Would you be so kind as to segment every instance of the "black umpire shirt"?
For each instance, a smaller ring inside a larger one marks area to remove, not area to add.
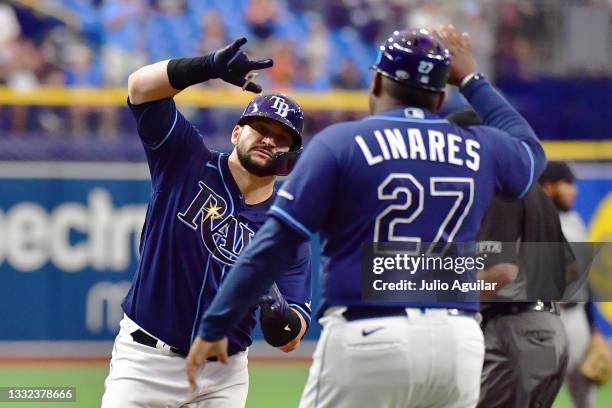
[[[489,267],[499,263],[512,263],[519,267],[518,281],[522,283],[522,294],[519,299],[513,296],[502,298],[506,300],[537,301],[537,300],[550,301],[561,300],[566,287],[566,269],[574,262],[574,256],[562,232],[558,213],[553,203],[539,184],[535,184],[523,199],[514,201],[505,201],[500,197],[495,197],[482,222],[478,237],[479,242],[487,242],[487,245],[481,245],[487,255],[485,266]],[[495,305],[490,303],[486,307]]]

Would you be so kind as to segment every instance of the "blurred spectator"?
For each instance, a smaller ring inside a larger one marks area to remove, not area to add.
[[[270,75],[271,87],[276,91],[281,91],[291,88],[297,66],[297,59],[294,51],[294,47],[291,42],[284,40],[271,41],[267,44],[272,46],[265,49],[270,49],[269,54],[273,56],[274,62],[274,66],[266,71]]]
[[[47,135],[54,137],[60,137],[65,135],[66,127],[64,124],[65,108],[53,106],[40,106],[36,112],[36,125]],[[58,66],[49,65],[45,71],[43,78],[41,80],[41,86],[59,88],[65,85],[65,75],[63,70]]]
[[[313,13],[308,15],[309,21],[308,37],[305,42],[304,50],[304,56],[308,78],[313,79],[309,82],[314,86],[317,81],[322,82],[330,71],[330,55],[332,50],[332,46],[328,30],[323,21],[318,15]]]
[[[333,29],[342,27],[350,25],[350,9],[349,0],[329,0],[324,2],[325,4],[326,25]]]
[[[197,55],[205,55],[217,49],[224,47],[232,41],[228,34],[226,25],[221,15],[215,11],[210,11],[202,15],[200,26],[201,35],[197,47]],[[231,89],[233,86],[223,81],[210,81],[206,83],[206,87],[211,88],[224,88]],[[249,49],[252,49],[251,44],[249,44]],[[210,115],[215,116],[214,111]]]
[[[94,133],[90,126],[91,121],[97,120],[97,133],[105,137],[113,137],[117,134],[115,123],[115,115],[112,108],[106,107],[88,106],[84,100],[82,104],[74,105],[70,106],[69,110],[71,129],[73,135],[79,137],[85,137]],[[77,44],[68,49],[66,58],[68,63],[68,67],[66,71],[66,85],[77,87],[99,87],[103,84],[101,73],[99,67],[95,64],[93,51],[83,44]]]
[[[379,1],[369,0],[352,0],[350,18],[350,25],[359,32],[362,40],[367,43],[375,43],[383,26],[388,23],[392,13],[391,5],[377,4]]]
[[[104,29],[102,52],[102,59],[104,66],[104,81],[106,85],[115,86],[125,86],[129,74],[147,63],[147,56],[145,50],[143,24],[147,9],[144,0],[104,0],[101,10],[101,17]],[[102,121],[103,127],[107,129],[109,137],[113,137],[117,134],[118,110],[110,107],[105,110],[105,120]]]
[[[147,58],[144,41],[145,37],[143,30],[143,21],[147,9],[144,0],[104,0],[101,11],[104,33],[102,56],[104,63],[105,84],[115,86],[122,86],[126,84],[128,75],[140,67],[146,64]]]
[[[157,0],[157,8],[150,18],[148,29],[148,55],[150,61],[158,61],[173,58],[192,56],[196,54],[197,50],[197,39],[200,35],[199,32],[198,22],[193,19],[186,6],[186,0]]]
[[[225,23],[219,13],[215,11],[210,11],[202,16],[201,29],[202,34],[199,42],[198,49],[199,54],[203,55],[227,45],[231,40],[228,35]]]
[[[9,43],[7,64],[6,65],[6,84],[8,87],[21,92],[31,92],[39,87],[39,81],[37,75],[40,71],[43,64],[43,61],[36,46],[31,40],[24,38],[19,38],[16,41]],[[17,134],[24,134],[28,129],[30,114],[30,109],[26,106],[15,106],[11,106],[11,132]]]
[[[355,64],[345,58],[342,62],[338,71],[334,76],[331,83],[333,88],[343,89],[350,90],[354,90],[363,89],[365,85],[364,81],[360,74],[359,70],[355,66]]]
[[[474,0],[470,0],[466,2],[465,15],[465,20],[461,26],[461,29],[469,32],[475,57],[479,64],[480,70],[488,77],[492,77],[493,71],[492,60],[495,50],[495,41],[492,20],[485,12],[480,4]]]
[[[19,36],[21,31],[21,28],[17,19],[13,8],[6,4],[0,4],[0,80],[3,84],[6,80],[5,77],[6,73],[4,69],[10,58],[10,50],[13,46],[14,43]]]
[[[278,11],[279,9],[276,0],[249,0],[244,14],[244,18],[247,26],[252,33],[257,39],[264,40],[270,37],[275,32],[279,15]]]
[[[453,21],[451,14],[446,4],[439,0],[419,0],[410,10],[406,21],[407,27],[414,28],[425,28],[430,30],[450,23],[456,24],[456,21]]]
[[[498,19],[497,23],[496,42],[495,72],[497,78],[513,77],[528,78],[544,68],[552,56],[552,42],[559,23],[558,8],[551,7],[552,3],[547,1],[543,2],[537,2],[506,0],[497,6]],[[544,12],[545,8],[550,12],[549,16]]]
[[[36,10],[36,1],[30,7],[0,3],[0,83],[21,91],[35,90],[40,86],[125,86],[128,74],[145,64],[169,58],[204,54],[231,42],[230,36],[247,35],[249,42],[244,49],[255,58],[275,58],[275,68],[261,72],[257,80],[267,90],[286,90],[290,88],[323,91],[330,88],[355,89],[368,87],[370,74],[367,70],[377,46],[394,29],[417,27],[434,28],[449,21],[461,29],[469,32],[480,68],[494,80],[535,77],[544,73],[559,75],[586,74],[609,76],[612,71],[612,51],[605,40],[612,31],[612,3],[608,0],[439,0],[319,0],[309,2],[290,0],[54,0],[49,2],[71,10],[80,20],[74,25],[64,25]],[[46,109],[7,106],[0,117],[9,121],[2,128],[20,132],[58,129],[58,120],[69,121],[74,134],[115,134],[119,108]],[[216,123],[206,124],[217,129],[225,128],[226,117],[215,109],[205,114],[199,108],[194,115]],[[459,94],[451,94],[446,106],[463,102]],[[207,86],[220,87],[227,86],[221,81],[212,81]]]

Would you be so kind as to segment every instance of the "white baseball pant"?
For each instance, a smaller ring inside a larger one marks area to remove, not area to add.
[[[300,404],[300,408],[370,408],[429,407],[462,408],[475,407],[479,399],[480,379],[484,355],[484,343],[482,331],[475,319],[467,316],[449,316],[447,309],[406,309],[406,316],[376,318],[348,321],[343,317],[344,307],[335,307],[330,309],[320,321],[323,331],[313,357],[313,362]]]
[[[169,351],[168,347],[155,348],[137,343],[132,338],[130,334],[140,328],[125,315],[120,324],[120,331],[115,341],[110,364],[110,371],[105,383],[105,390],[102,400],[102,408],[176,408],[180,407],[191,408],[243,408],[246,402],[249,382],[246,353],[239,353],[230,357],[230,362],[226,365],[216,362],[207,362],[200,374],[199,389],[192,393],[186,375],[186,362],[184,358]]]

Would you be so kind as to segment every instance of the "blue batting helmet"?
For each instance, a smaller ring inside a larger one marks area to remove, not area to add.
[[[290,173],[303,149],[302,144],[302,136],[304,117],[303,111],[298,103],[286,95],[280,94],[261,94],[256,96],[246,107],[237,124],[242,125],[251,118],[267,118],[278,122],[287,128],[294,138],[294,144],[288,152],[274,154],[275,165],[275,174],[283,176]]]
[[[436,92],[444,92],[450,69],[451,58],[450,53],[444,44],[425,29],[409,30],[395,31],[380,48],[376,62],[372,68],[381,74],[401,84]]]

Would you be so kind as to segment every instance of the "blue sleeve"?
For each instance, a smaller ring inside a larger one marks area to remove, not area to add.
[[[297,260],[291,268],[283,274],[281,278],[276,281],[278,287],[283,296],[292,308],[299,312],[309,326],[311,319],[311,310],[310,306],[312,293],[311,292],[311,251],[310,240],[302,244],[298,250],[298,256]]]
[[[202,137],[198,131],[178,110],[172,97],[133,106],[128,99],[128,105],[137,123],[137,130],[145,150],[155,192],[160,191],[181,177],[181,172],[187,169],[193,160],[205,161],[211,159],[211,153],[205,145]]]
[[[545,153],[537,137],[525,119],[514,109],[510,103],[485,80],[478,80],[470,83],[461,91],[486,125],[503,131],[498,143],[492,143],[496,148],[495,156],[497,160],[497,178],[499,182],[501,191],[520,198],[526,195],[534,181],[538,179],[546,164]]]
[[[291,265],[299,255],[300,247],[306,240],[303,236],[284,224],[270,217],[259,230],[250,244],[244,251],[232,267],[210,306],[202,317],[199,328],[198,335],[208,341],[216,341],[227,335],[232,328],[240,321],[245,314],[271,286],[273,282],[278,281],[287,269],[287,265]]]
[[[330,148],[321,141],[329,136],[324,130],[309,143],[291,174],[278,193],[276,201],[269,211],[271,215],[281,220],[296,231],[305,237],[310,237],[312,233],[319,231],[325,224],[329,216],[330,209],[335,201],[334,196],[340,173],[338,163]]]

